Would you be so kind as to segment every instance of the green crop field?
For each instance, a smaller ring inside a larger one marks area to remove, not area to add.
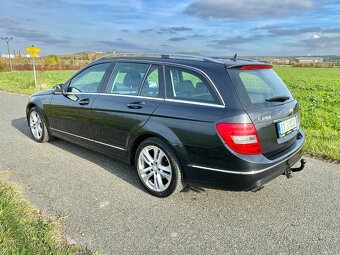
[[[316,157],[340,162],[340,68],[308,68],[286,67],[276,67],[274,68],[290,89],[295,97],[299,100],[301,109],[302,127],[306,133],[307,139],[304,149],[305,153]],[[4,90],[14,92],[26,94],[31,94],[38,90],[52,87],[55,84],[64,82],[75,71],[46,71],[38,72],[37,78],[39,84],[38,89],[34,88],[33,74],[29,71],[11,72],[0,72],[0,90]]]

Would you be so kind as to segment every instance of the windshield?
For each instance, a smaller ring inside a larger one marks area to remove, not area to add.
[[[294,98],[284,83],[276,73],[271,69],[258,69],[252,70],[232,69],[228,69],[228,72],[235,86],[244,107],[248,108],[266,106],[270,106],[278,104],[282,104],[284,102],[289,102]]]

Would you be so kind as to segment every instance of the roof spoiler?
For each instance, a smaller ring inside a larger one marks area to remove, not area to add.
[[[264,64],[266,63],[262,64],[255,63],[253,64],[247,64],[237,65],[233,65],[226,68],[228,69],[232,69],[249,70],[253,70],[268,69],[272,69],[273,66],[272,65]]]

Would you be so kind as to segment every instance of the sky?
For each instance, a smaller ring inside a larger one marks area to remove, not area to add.
[[[86,51],[106,52],[105,51],[158,53],[193,52],[213,56],[230,56],[236,53],[240,56],[275,56],[340,55],[340,0],[236,0],[183,0],[179,1],[145,0],[105,0],[101,1],[93,0],[0,0],[0,37],[14,37],[10,44],[11,50],[24,51],[25,47],[33,44],[41,49],[41,55],[54,54],[65,54]],[[0,41],[0,53],[6,53],[7,49],[4,41]]]

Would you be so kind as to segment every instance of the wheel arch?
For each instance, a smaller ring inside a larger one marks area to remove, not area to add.
[[[47,117],[46,117],[42,108],[38,103],[34,101],[31,101],[27,104],[26,109],[26,118],[28,122],[28,117],[29,117],[28,115],[30,110],[34,107],[36,107],[39,112],[41,115],[43,119],[46,124],[48,129],[49,129],[49,123]]]
[[[160,124],[156,122],[157,128],[157,132],[152,129],[156,128],[151,124],[147,123],[144,127],[140,129],[135,133],[130,141],[128,148],[128,155],[129,161],[132,166],[134,165],[134,160],[137,149],[140,144],[146,139],[154,137],[159,139],[167,144],[175,155],[179,161],[184,179],[185,179],[185,167],[187,163],[186,159],[188,155],[185,148],[178,138],[174,132],[167,127],[163,126],[161,129],[159,128]]]

